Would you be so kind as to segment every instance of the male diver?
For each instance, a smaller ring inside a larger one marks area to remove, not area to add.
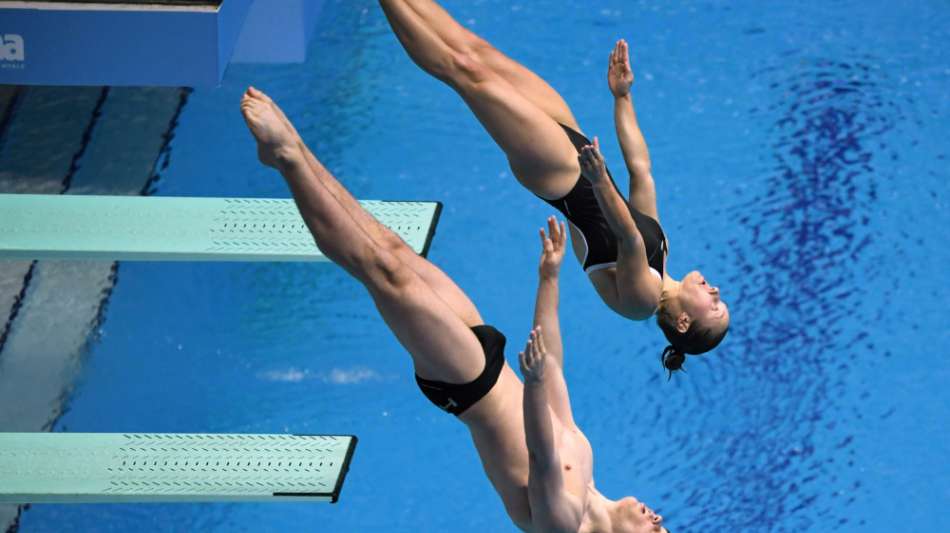
[[[574,422],[562,368],[563,357],[558,318],[558,275],[566,240],[565,227],[550,217],[547,230],[540,229],[542,245],[534,325],[519,360],[524,384],[504,360],[505,336],[483,321],[475,306],[458,286],[436,266],[413,252],[399,237],[375,220],[316,159],[275,103],[263,93],[250,87],[241,101],[241,111],[257,143],[260,162],[278,170],[286,180],[302,216],[322,252],[366,287],[383,319],[412,357],[417,382],[424,395],[440,408],[456,416],[469,429],[487,475],[515,525],[526,531],[663,533],[662,518],[632,496],[612,501],[597,491],[592,475],[593,452],[587,439]]]

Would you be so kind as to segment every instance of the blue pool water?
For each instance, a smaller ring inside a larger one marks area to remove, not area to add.
[[[617,37],[630,41],[635,75],[634,97],[652,156],[660,213],[671,242],[670,272],[678,277],[696,267],[721,288],[733,314],[731,334],[712,355],[687,361],[686,372],[667,382],[657,359],[664,339],[653,324],[626,322],[600,304],[576,262],[565,261],[561,293],[567,376],[577,421],[595,448],[595,482],[609,498],[633,494],[663,514],[676,532],[851,532],[950,531],[950,398],[948,284],[950,218],[946,139],[950,129],[950,5],[924,0],[899,8],[892,2],[810,2],[780,9],[756,1],[444,1],[456,18],[547,79],[566,98],[587,135],[600,135],[608,163],[622,176],[605,76],[607,55]],[[465,427],[431,406],[415,388],[409,361],[358,284],[331,265],[291,264],[121,263],[107,309],[56,431],[329,433],[359,435],[360,441],[339,504],[41,505],[22,513],[21,531],[513,531],[483,473]],[[436,199],[446,205],[430,255],[469,294],[484,316],[518,344],[531,325],[538,250],[536,230],[552,210],[516,184],[502,155],[454,93],[418,70],[403,53],[374,1],[328,1],[304,65],[231,66],[220,89],[194,91],[183,109],[155,192],[162,195],[287,197],[286,186],[275,172],[261,166],[237,108],[240,94],[251,83],[277,99],[318,157],[361,199]]]

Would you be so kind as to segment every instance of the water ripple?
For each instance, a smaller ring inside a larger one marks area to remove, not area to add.
[[[849,521],[848,505],[862,485],[854,471],[847,479],[834,475],[830,463],[853,455],[854,436],[848,432],[853,415],[841,399],[849,393],[841,377],[864,346],[875,310],[865,304],[868,247],[877,237],[870,226],[880,179],[876,169],[884,138],[902,118],[899,104],[884,98],[885,73],[873,67],[875,58],[856,56],[848,60],[802,57],[783,57],[782,64],[761,69],[754,78],[766,80],[774,101],[751,112],[758,121],[772,121],[764,152],[774,158],[761,166],[762,192],[731,207],[743,229],[730,242],[741,277],[730,282],[737,289],[735,331],[729,364],[736,371],[717,375],[722,395],[735,426],[722,428],[717,443],[682,442],[691,459],[683,468],[701,473],[685,488],[688,508],[704,510],[683,524],[695,532],[736,528],[745,531],[776,531]]]

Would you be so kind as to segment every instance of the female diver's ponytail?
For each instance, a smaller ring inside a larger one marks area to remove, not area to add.
[[[668,382],[671,378],[673,372],[682,370],[682,366],[685,361],[685,352],[680,348],[670,344],[663,351],[661,355],[661,362],[663,366],[668,372]]]

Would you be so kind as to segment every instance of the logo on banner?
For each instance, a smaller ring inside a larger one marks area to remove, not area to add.
[[[22,65],[25,60],[25,50],[23,37],[16,34],[0,34],[0,67],[5,68],[22,68]]]

